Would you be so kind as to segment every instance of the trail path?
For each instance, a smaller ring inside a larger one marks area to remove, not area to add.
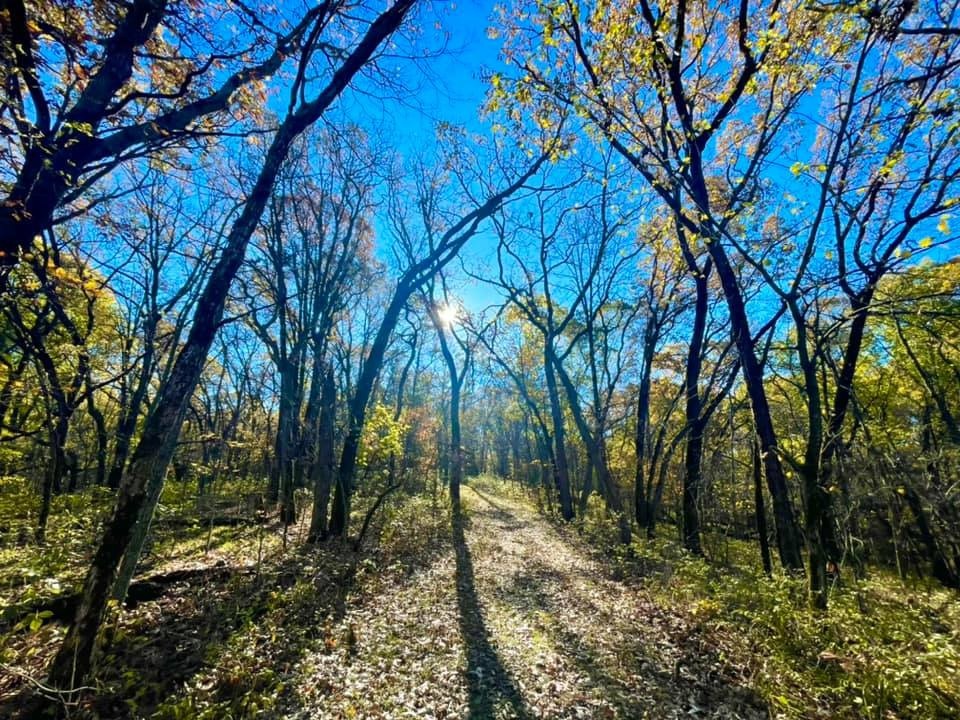
[[[518,497],[488,494],[468,487],[463,490],[467,519],[453,525],[453,549],[392,585],[348,600],[345,615],[328,632],[326,647],[301,659],[296,717],[301,718],[584,718],[766,718],[762,704],[729,667],[725,667],[699,638],[692,620],[664,610],[647,597],[642,588],[613,579],[606,562],[586,548],[573,532],[556,528]]]

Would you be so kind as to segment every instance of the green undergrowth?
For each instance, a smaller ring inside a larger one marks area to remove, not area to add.
[[[32,485],[20,477],[0,477],[0,606],[9,609],[16,603],[29,602],[67,592],[80,578],[89,560],[91,540],[100,524],[112,506],[112,492],[100,488],[88,488],[76,493],[55,496],[52,500],[45,541],[41,544],[34,542],[41,501]]]
[[[830,592],[828,613],[818,613],[808,608],[804,580],[775,571],[769,579],[760,569],[758,548],[752,544],[727,538],[704,538],[708,559],[692,556],[674,540],[635,538],[630,547],[617,544],[617,524],[603,512],[602,503],[592,500],[586,518],[576,521],[576,527],[592,547],[605,547],[619,578],[642,579],[643,587],[661,602],[690,613],[728,662],[749,668],[754,686],[766,698],[773,718],[945,719],[960,717],[960,598],[955,592],[926,585],[908,585],[886,570],[872,568],[866,578],[858,581],[848,568]]]
[[[506,480],[490,475],[480,475],[469,479],[466,483],[469,487],[483,494],[501,497],[509,497],[525,503],[529,502],[531,497],[531,490],[528,486],[515,482]]]
[[[306,655],[350,641],[333,630],[346,607],[358,597],[373,597],[384,584],[397,582],[449,545],[449,508],[444,501],[396,492],[378,513],[358,553],[351,542],[332,541],[309,546],[303,542],[309,520],[309,503],[302,503],[301,523],[287,529],[287,543],[283,543],[284,528],[273,522],[220,528],[196,521],[196,501],[175,485],[165,495],[155,519],[156,536],[149,554],[166,568],[200,564],[224,570],[201,581],[171,585],[158,600],[142,603],[131,609],[112,607],[101,634],[99,660],[91,684],[98,689],[71,712],[71,718],[223,718],[271,717],[297,711],[296,681],[299,662]],[[12,664],[34,677],[41,677],[64,630],[46,614],[25,625],[19,623],[0,638],[0,662]],[[61,593],[71,589],[71,580],[81,578],[96,526],[92,520],[69,543],[78,557],[42,568]],[[10,687],[0,687],[0,715],[19,703]],[[21,563],[36,564],[32,556],[46,549],[32,546],[20,557]],[[50,530],[65,523],[60,507],[51,518]],[[79,495],[64,499],[80,508],[84,501]],[[101,509],[109,512],[109,496]],[[38,592],[55,595],[40,585]],[[354,517],[354,530],[363,518]]]
[[[35,536],[40,507],[37,490],[28,481],[16,476],[0,477],[0,607],[4,608],[0,620],[8,620],[25,606],[49,600],[77,589],[89,564],[99,531],[114,506],[114,491],[95,486],[53,496],[44,542],[36,543]],[[223,527],[211,525],[205,518],[212,512],[197,499],[195,483],[167,482],[153,520],[150,537],[141,562],[142,569],[146,570],[176,561],[201,559],[211,549],[227,552],[250,537],[257,529],[242,525]],[[233,512],[240,510],[245,488],[238,483],[222,482],[210,497],[215,508],[217,503]]]

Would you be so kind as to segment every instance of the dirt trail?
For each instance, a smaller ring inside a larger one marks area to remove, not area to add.
[[[582,545],[574,534],[556,529],[521,499],[468,488],[464,488],[465,521],[453,523],[453,551],[381,592],[351,599],[342,621],[327,630],[326,649],[306,657],[299,668],[298,718],[678,718],[766,718],[762,704],[698,640],[690,622],[657,606],[638,588],[613,579],[606,564]]]

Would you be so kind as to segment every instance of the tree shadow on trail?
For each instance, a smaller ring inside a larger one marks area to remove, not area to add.
[[[497,717],[505,717],[526,720],[529,716],[516,683],[502,663],[497,652],[491,643],[476,590],[472,558],[464,533],[465,519],[458,504],[453,504],[452,527],[456,566],[457,597],[460,629],[465,648],[467,660],[466,678],[469,692],[469,720],[486,720]]]
[[[617,618],[612,606],[582,593],[554,567],[535,558],[528,558],[523,569],[495,591],[497,601],[527,615],[530,625],[579,677],[578,688],[581,693],[603,699],[616,718],[646,717],[651,706],[659,707],[663,717],[694,715],[709,709],[713,717],[734,717],[746,720],[770,717],[765,702],[752,688],[734,676],[711,646],[703,643],[697,630],[681,634],[668,624],[660,635],[653,638],[641,632],[632,632],[629,624]],[[591,618],[595,630],[588,633],[571,627],[568,622],[571,606],[583,617]]]

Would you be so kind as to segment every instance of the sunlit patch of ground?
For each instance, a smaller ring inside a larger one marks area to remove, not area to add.
[[[658,607],[635,588],[609,578],[605,567],[572,537],[562,534],[519,499],[469,490],[464,491],[466,513],[461,532],[452,531],[452,548],[431,566],[413,572],[368,597],[354,597],[340,622],[327,631],[336,641],[307,655],[300,666],[297,718],[672,718],[676,717],[755,718],[767,716],[762,703],[698,640],[685,620]]]

